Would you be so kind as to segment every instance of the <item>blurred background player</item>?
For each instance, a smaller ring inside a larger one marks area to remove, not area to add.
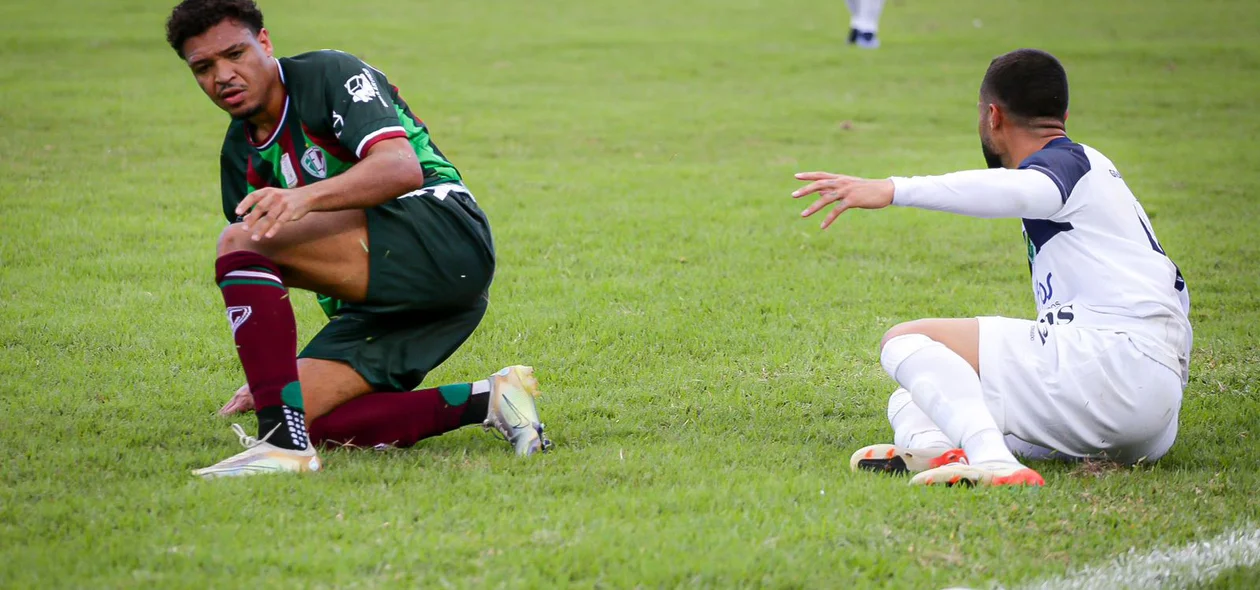
[[[219,237],[216,275],[247,384],[226,408],[227,413],[256,408],[257,438],[233,425],[246,451],[195,473],[204,477],[316,471],[322,467],[314,447],[322,442],[371,446],[385,444],[402,446],[473,423],[496,429],[524,456],[548,446],[534,403],[538,387],[531,367],[511,366],[482,381],[411,391],[472,334],[486,312],[495,259],[489,224],[454,167],[431,141],[427,130],[383,73],[345,52],[324,50],[276,60],[263,16],[251,0],[186,0],[174,8],[167,23],[167,41],[189,67],[202,91],[231,118],[220,157],[223,209],[229,224]],[[296,326],[288,289],[294,287],[317,292],[330,321],[297,356]]]
[[[821,226],[826,227],[848,208],[879,209],[891,204],[989,218],[1021,218],[1037,311],[1035,321],[1004,318],[928,319],[899,324],[887,332],[881,345],[881,365],[901,387],[890,398],[888,411],[895,443],[865,447],[852,455],[851,468],[914,473],[913,484],[1044,485],[1042,477],[1015,458],[1092,457],[1129,463],[1159,460],[1175,442],[1183,391],[1188,379],[1192,335],[1187,287],[1177,266],[1166,256],[1143,209],[1112,162],[1101,153],[1067,138],[1068,84],[1063,66],[1049,53],[1023,48],[992,60],[980,87],[979,132],[987,168],[937,176],[867,180],[826,173],[799,173],[798,179],[812,181],[792,196],[820,195],[801,215],[808,216],[836,203]]]
[[[879,47],[880,43],[877,36],[880,17],[884,6],[884,0],[846,0],[851,17],[850,22],[851,26],[847,43],[863,48],[873,49]]]

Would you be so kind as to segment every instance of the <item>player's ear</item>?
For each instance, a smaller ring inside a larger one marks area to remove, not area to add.
[[[996,104],[990,102],[987,106],[988,110],[988,120],[991,132],[995,132],[1004,124],[1005,120],[1004,114],[1001,108]]]
[[[264,50],[265,54],[269,57],[273,57],[273,53],[274,49],[269,37],[269,32],[265,27],[259,30],[257,37],[258,43]]]

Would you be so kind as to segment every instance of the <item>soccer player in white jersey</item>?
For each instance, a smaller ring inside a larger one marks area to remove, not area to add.
[[[822,224],[824,229],[848,209],[880,209],[892,204],[980,217],[1022,219],[1037,310],[1034,321],[1004,318],[926,319],[899,324],[887,332],[881,344],[881,365],[901,387],[890,398],[888,412],[895,444],[869,446],[854,453],[852,468],[915,473],[912,484],[1045,485],[1042,477],[1019,460],[1055,457],[1098,458],[1130,463],[1160,459],[1174,443],[1191,347],[1188,292],[1179,270],[1164,253],[1144,211],[1114,164],[1102,154],[1067,137],[1068,86],[1065,70],[1050,53],[1023,48],[992,60],[980,88],[979,130],[984,156],[990,168],[935,176],[870,180],[820,172],[797,174],[798,179],[811,182],[792,195],[818,197],[801,215],[809,216],[834,203]]]

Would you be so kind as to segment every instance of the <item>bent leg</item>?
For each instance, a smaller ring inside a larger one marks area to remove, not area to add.
[[[962,318],[960,319],[922,319],[898,324],[886,332],[880,344],[881,351],[892,338],[907,334],[920,334],[942,344],[966,361],[979,376],[980,370],[979,320],[972,318]]]
[[[411,446],[421,439],[444,433],[469,424],[479,424],[486,420],[490,387],[488,380],[415,391],[377,392],[350,366],[342,362],[305,358],[298,361],[299,374],[307,406],[306,419],[311,442],[317,446],[325,444],[367,446],[384,444],[402,447]],[[233,399],[241,398],[242,402],[233,411],[247,411],[254,404],[248,387],[244,387]]]
[[[1181,393],[1180,375],[1139,352],[1125,334],[1070,325],[1044,325],[1033,321],[1002,318],[980,318],[982,383],[985,395],[1004,432],[1031,446],[1011,445],[1018,454],[1045,454],[1034,447],[1056,451],[1059,455],[1126,462],[1151,461],[1163,455],[1174,440]]]
[[[352,305],[327,324],[307,345],[300,355],[303,359],[317,359],[334,362],[353,369],[373,391],[407,391],[419,386],[430,372],[453,354],[474,333],[487,309],[487,302],[483,299],[470,308],[381,314],[363,311]]]
[[[413,391],[377,392],[349,365],[338,361],[304,358],[298,361],[307,401],[307,422],[312,443],[316,445],[392,446],[409,447],[424,438],[434,436],[471,424],[479,424],[485,420],[490,387],[488,381]]]
[[[300,382],[302,386],[306,407],[307,425],[311,424],[319,418],[326,415],[343,404],[353,399],[373,392],[373,388],[349,365],[342,362],[319,359],[299,358],[297,362]]]
[[[369,279],[369,238],[366,214],[361,210],[340,211],[311,213],[299,220],[285,225],[282,231],[274,237],[255,241],[251,238],[252,234],[242,229],[240,223],[229,225],[220,236],[217,250],[220,257],[232,252],[243,251],[253,252],[267,257],[278,266],[286,286],[308,290],[349,302],[361,302],[366,299]]]
[[[390,314],[384,315],[347,311],[331,322],[310,342],[297,361],[297,369],[305,403],[308,424],[354,398],[378,391],[406,391],[420,384],[428,372],[445,360],[473,333],[487,309],[483,303],[470,309],[432,314]],[[247,411],[254,406],[250,389],[242,388],[220,412],[226,414]]]
[[[315,388],[308,398],[310,422],[313,442],[365,446],[385,444],[401,447],[411,446],[420,440],[470,424],[478,424],[486,419],[490,384],[484,381],[413,391],[433,369],[451,355],[475,330],[487,309],[484,300],[468,309],[381,314],[364,312],[352,306],[329,323],[307,346],[300,360]]]
[[[412,446],[420,440],[445,433],[467,425],[480,424],[486,420],[489,401],[490,384],[487,379],[479,382],[448,385],[435,388],[401,392],[377,392],[359,396],[341,405],[326,415],[310,422],[311,441],[316,445],[369,446],[387,445],[403,448]]]
[[[283,272],[286,285],[314,291],[349,303],[303,351],[297,365],[307,408],[307,424],[319,427],[316,442],[332,440],[362,442],[375,439],[403,445],[462,425],[466,420],[485,420],[485,404],[466,400],[478,397],[464,393],[465,402],[457,403],[447,393],[473,387],[469,384],[408,392],[470,336],[485,312],[487,288],[493,273],[493,251],[487,226],[468,196],[428,194],[398,200],[371,211],[315,212],[286,227],[274,238],[255,241],[236,224],[224,231],[219,243],[220,255],[239,251],[258,252],[273,260]]]
[[[890,376],[910,392],[914,403],[949,439],[952,444],[963,448],[972,462],[978,464],[1019,464],[1005,445],[1003,434],[986,404],[978,373],[978,326],[974,320],[939,320],[903,324],[891,330],[885,338],[881,351],[881,363]],[[948,346],[922,332],[930,332],[960,348],[974,363]]]
[[[954,448],[954,445],[939,427],[914,402],[911,393],[904,388],[900,388],[889,398],[888,419],[894,431],[894,445],[907,449]]]

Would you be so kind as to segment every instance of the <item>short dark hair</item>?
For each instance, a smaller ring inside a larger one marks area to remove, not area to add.
[[[997,57],[991,61],[981,86],[982,97],[986,100],[1000,103],[1014,116],[1025,119],[1050,118],[1065,122],[1069,99],[1067,75],[1061,63],[1052,55],[1044,51],[1033,49],[1019,49]]]
[[[226,19],[231,19],[247,27],[256,35],[263,29],[263,14],[253,0],[183,0],[172,11],[166,23],[167,42],[183,59],[183,45],[188,39],[200,35]]]

